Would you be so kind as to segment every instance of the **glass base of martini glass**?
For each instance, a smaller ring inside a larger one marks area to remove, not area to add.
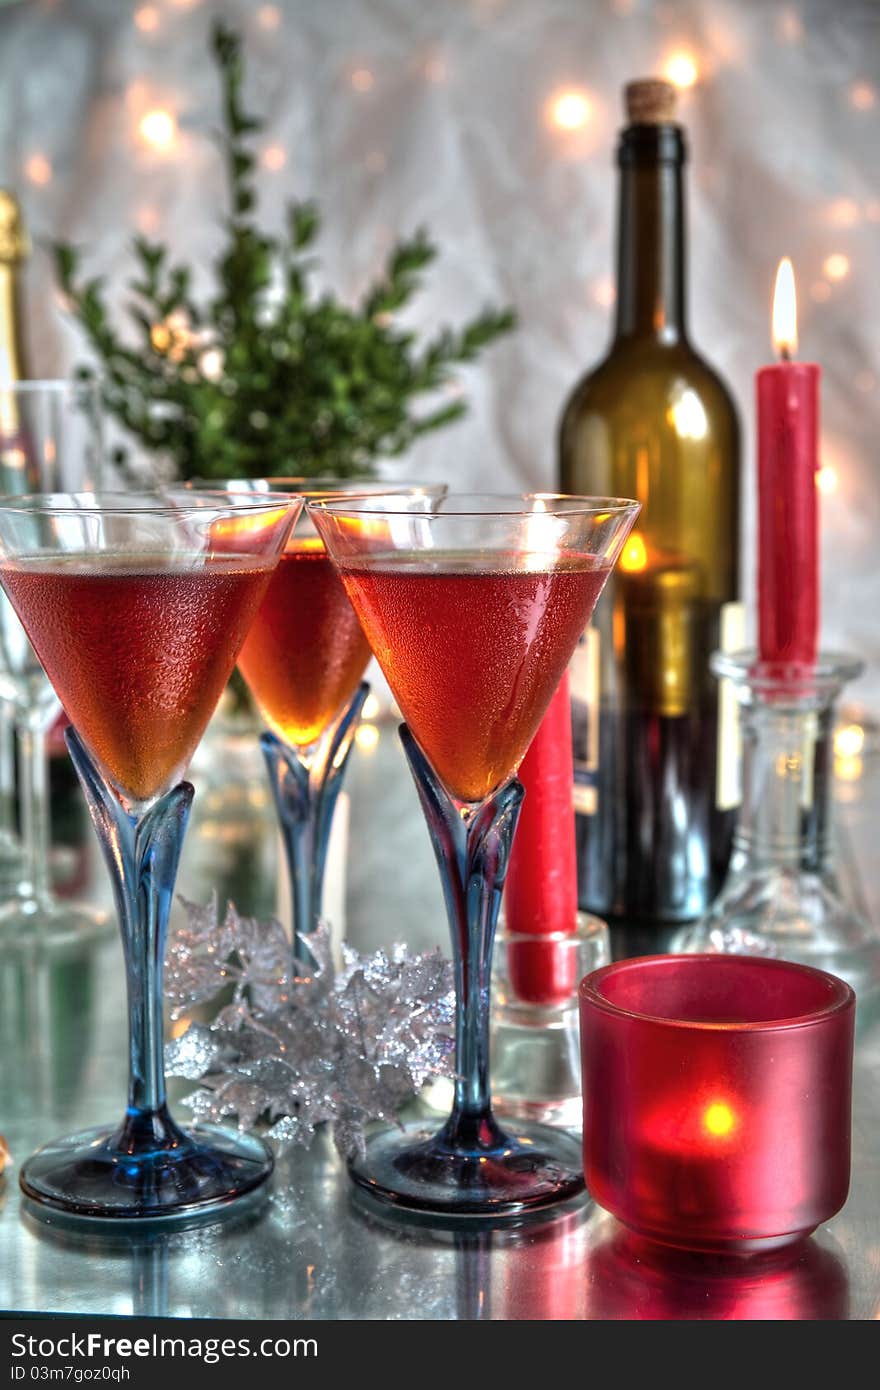
[[[486,1143],[476,1137],[469,1146],[445,1141],[444,1132],[436,1133],[423,1122],[378,1134],[368,1141],[366,1157],[348,1165],[353,1181],[374,1199],[398,1208],[458,1217],[487,1217],[535,1211],[579,1195],[584,1188],[581,1141],[566,1133],[546,1126],[517,1121],[507,1132],[495,1126]]]
[[[172,1123],[159,1137],[145,1137],[134,1153],[124,1146],[131,1141],[125,1127],[114,1132],[102,1128],[84,1131],[45,1145],[30,1157],[20,1175],[20,1187],[29,1200],[72,1216],[136,1221],[140,1229],[146,1221],[170,1221],[217,1213],[262,1184],[272,1172],[273,1161],[264,1144],[257,1137],[236,1134],[214,1126],[198,1126],[184,1132]]]
[[[457,1000],[455,1093],[452,1113],[440,1131],[432,1133],[423,1123],[381,1132],[368,1139],[365,1156],[349,1165],[353,1181],[380,1201],[399,1207],[459,1217],[488,1217],[536,1210],[577,1195],[584,1189],[581,1143],[563,1131],[518,1121],[505,1131],[492,1114],[489,1085],[489,1025],[492,948],[511,844],[523,796],[522,784],[513,778],[478,805],[465,808],[446,791],[405,724],[400,735],[420,797],[443,881],[452,938]]]
[[[30,1200],[74,1216],[144,1221],[174,1219],[217,1212],[268,1179],[275,1165],[271,1152],[259,1139],[207,1126],[185,1131],[174,1122],[167,1108],[163,1065],[162,976],[169,907],[194,789],[187,783],[180,783],[139,816],[130,815],[104,781],[74,729],[67,730],[66,740],[113,883],[126,959],[130,1024],[130,1091],[127,1112],[121,1125],[78,1133],[47,1144],[28,1159],[20,1172],[20,1188]],[[129,891],[132,883],[138,883],[136,900]]]

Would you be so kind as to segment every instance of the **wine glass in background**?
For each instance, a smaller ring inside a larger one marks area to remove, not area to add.
[[[51,888],[47,737],[62,707],[7,599],[0,593],[0,696],[11,716],[18,744],[18,810],[21,841],[18,875],[6,874],[7,893],[0,911],[0,939],[6,943],[37,936],[46,943],[105,929],[108,914],[55,898]],[[0,494],[13,495],[60,491],[80,492],[100,485],[102,457],[100,396],[96,384],[66,380],[22,381],[0,386]]]
[[[406,722],[400,733],[421,800],[440,871],[451,931],[456,992],[454,1104],[449,1118],[438,1134],[422,1121],[370,1134],[364,1154],[350,1161],[351,1177],[371,1196],[395,1206],[453,1216],[512,1215],[567,1199],[583,1188],[581,1145],[563,1131],[517,1120],[503,1126],[492,1115],[488,1044],[491,961],[495,925],[523,789],[515,776],[639,510],[638,504],[618,499],[529,494],[515,497],[448,494],[427,511],[409,498],[391,495],[309,502],[310,514],[334,562]]]
[[[14,890],[21,878],[23,857],[21,843],[18,835],[15,811],[15,734],[12,710],[8,702],[0,697],[0,893],[5,894],[8,889]]]

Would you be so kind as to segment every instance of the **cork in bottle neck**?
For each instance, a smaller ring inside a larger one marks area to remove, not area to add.
[[[649,125],[670,124],[675,123],[677,112],[677,92],[673,84],[663,79],[649,78],[629,82],[624,89],[624,101],[627,120],[628,124]]]

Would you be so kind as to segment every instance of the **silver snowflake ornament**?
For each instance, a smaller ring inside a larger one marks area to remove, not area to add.
[[[338,1150],[347,1158],[363,1152],[365,1124],[376,1119],[393,1121],[429,1078],[452,1073],[454,1005],[452,966],[438,951],[415,956],[402,946],[364,956],[343,945],[343,969],[334,969],[328,928],[323,923],[305,940],[315,968],[300,976],[293,975],[290,944],[279,922],[242,917],[231,903],[221,921],[215,894],[205,908],[181,899],[187,918],[170,939],[166,962],[167,994],[174,1019],[214,1001],[219,1007],[211,1024],[195,1022],[165,1047],[166,1072],[202,1083],[185,1101],[198,1120],[217,1123],[234,1117],[242,1130],[257,1127],[279,1146],[309,1145],[319,1123],[330,1122]]]

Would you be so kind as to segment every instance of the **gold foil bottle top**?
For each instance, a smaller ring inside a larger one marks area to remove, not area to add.
[[[628,124],[652,125],[669,124],[676,122],[677,108],[677,92],[673,84],[663,79],[655,78],[635,80],[624,87],[624,99]]]
[[[8,190],[0,188],[0,263],[16,264],[25,260],[30,253],[30,242],[23,221],[20,205],[16,197]]]

